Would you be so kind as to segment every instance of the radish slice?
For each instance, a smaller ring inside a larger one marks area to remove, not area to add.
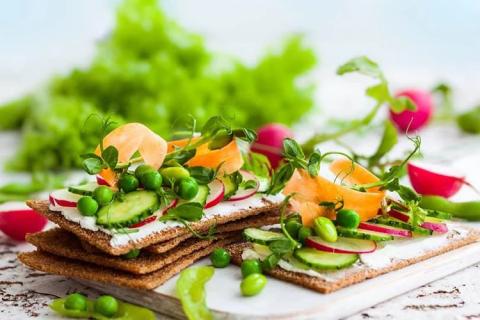
[[[360,229],[378,232],[387,234],[392,235],[396,237],[407,238],[411,238],[412,236],[412,232],[408,230],[393,227],[384,225],[372,224],[374,223],[361,222],[358,228]]]
[[[438,233],[446,233],[449,231],[448,226],[444,223],[435,223],[426,221],[422,223],[421,227],[431,230]]]
[[[423,195],[435,195],[448,198],[456,194],[464,184],[470,185],[465,180],[465,176],[454,173],[447,173],[452,170],[439,167],[434,168],[430,165],[428,166],[433,168],[433,170],[427,169],[423,166],[417,163],[409,162],[407,166],[408,174],[412,185],[416,192]]]
[[[47,220],[44,216],[31,209],[21,209],[17,210],[12,210],[0,211],[0,230],[12,239],[19,241],[24,241],[27,233],[33,233],[41,231],[46,226]]]
[[[338,238],[336,242],[326,242],[319,237],[313,236],[307,238],[305,244],[310,247],[319,250],[332,253],[341,253],[345,254],[358,253],[356,254],[370,253],[376,250],[377,246],[375,241],[369,240],[358,239],[344,238]]]
[[[239,188],[239,189],[233,196],[228,199],[228,201],[237,201],[246,199],[254,195],[258,191],[260,184],[256,176],[247,171],[243,170],[238,171],[240,172],[243,178],[243,181],[247,181],[252,180],[256,182],[256,183],[255,187],[247,189]]]
[[[210,208],[216,205],[222,201],[224,197],[224,193],[225,189],[224,185],[220,180],[216,179],[208,185],[210,192],[207,198],[205,208]]]
[[[178,199],[173,199],[175,200],[172,200],[169,204],[159,210],[161,210],[161,215],[162,215],[171,208],[175,207],[177,205],[178,201]]]
[[[74,194],[70,192],[66,189],[61,189],[52,192],[49,197],[50,203],[51,205],[55,206],[72,207],[76,207],[78,200],[83,196],[76,194]]]
[[[152,222],[156,220],[157,218],[157,216],[155,215],[153,215],[137,223],[130,226],[129,228],[137,228],[143,226]]]
[[[99,177],[97,174],[96,179],[98,185],[110,186],[107,181],[100,176]]]
[[[446,233],[448,232],[448,228],[446,224],[444,223],[433,221],[428,221],[428,216],[426,220],[420,226],[423,228],[431,230],[435,232],[442,233]],[[393,210],[391,210],[390,212],[389,210],[389,215],[395,218],[404,222],[408,222],[410,218],[408,214]]]

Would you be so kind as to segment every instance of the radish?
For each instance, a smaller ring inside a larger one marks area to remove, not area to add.
[[[228,199],[228,201],[237,201],[246,199],[254,195],[258,190],[260,185],[259,181],[256,176],[247,171],[243,170],[239,171],[243,178],[243,181],[247,181],[252,180],[256,182],[256,183],[255,187],[247,189],[246,189],[239,187],[239,188],[235,194]]]
[[[409,230],[402,229],[389,226],[370,223],[364,222],[360,222],[358,229],[373,231],[388,234],[396,237],[407,238],[411,238],[413,233]]]
[[[429,221],[427,216],[425,221],[420,225],[423,228],[431,230],[435,232],[441,233],[445,233],[448,232],[448,228],[446,224],[444,223],[439,222]],[[388,212],[388,214],[393,217],[404,222],[408,222],[410,220],[410,216],[408,214],[400,212],[395,210],[392,210]]]
[[[152,222],[156,220],[157,218],[156,214],[141,221],[130,226],[129,228],[137,228],[143,226]]]
[[[12,239],[19,241],[25,241],[25,237],[27,233],[33,233],[41,231],[46,226],[47,220],[44,216],[31,209],[14,209],[8,210],[0,211],[0,230]]]
[[[470,183],[465,180],[465,176],[451,171],[447,168],[437,166],[429,165],[430,169],[425,168],[427,165],[416,163],[410,161],[407,166],[407,169],[410,181],[415,191],[423,195],[435,195],[448,198],[456,194],[464,184],[478,192]]]
[[[408,89],[397,93],[396,97],[405,97],[410,98],[417,108],[415,111],[410,110],[406,110],[400,113],[395,113],[390,108],[390,118],[399,130],[405,133],[409,130],[415,131],[420,129],[426,125],[432,116],[434,109],[431,94],[426,91],[415,89]]]
[[[422,223],[421,227],[427,229],[434,231],[432,232],[442,233],[446,233],[449,231],[448,226],[444,223],[437,223],[426,221]]]
[[[70,192],[66,189],[62,189],[54,191],[49,195],[50,204],[54,206],[72,207],[76,207],[77,205],[78,200],[82,197],[82,195],[74,194]]]
[[[214,206],[221,202],[223,200],[225,188],[223,183],[220,180],[216,179],[208,185],[210,192],[207,198],[205,208],[209,208]]]
[[[283,145],[283,141],[285,138],[289,138],[293,137],[293,133],[286,126],[279,124],[268,124],[258,129],[257,134],[257,138],[256,142],[252,146],[252,151],[265,155],[269,160],[271,164],[272,168],[277,168],[279,164],[282,159]]]
[[[109,183],[100,176],[99,177],[97,174],[96,179],[98,185],[110,186]]]
[[[340,238],[335,242],[329,242],[325,241],[319,237],[312,236],[305,239],[305,244],[310,247],[321,251],[333,253],[352,254],[350,253],[359,254],[370,253],[376,250],[377,246],[375,241],[370,240],[356,239],[344,238]]]

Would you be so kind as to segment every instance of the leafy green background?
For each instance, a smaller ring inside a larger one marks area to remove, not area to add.
[[[55,77],[41,90],[6,104],[0,108],[0,129],[22,128],[22,142],[18,154],[8,165],[8,169],[34,171],[54,169],[67,169],[79,166],[81,161],[78,155],[88,151],[98,142],[95,133],[90,130],[82,130],[82,125],[91,114],[112,115],[119,123],[136,121],[144,123],[163,136],[168,138],[173,125],[183,117],[190,115],[197,119],[200,126],[211,116],[221,114],[227,117],[234,125],[255,128],[267,122],[279,122],[289,125],[299,120],[313,105],[313,83],[303,79],[317,62],[314,52],[304,44],[301,36],[293,36],[287,39],[278,50],[269,52],[254,65],[249,66],[232,59],[222,67],[218,67],[218,58],[205,47],[202,37],[187,31],[166,16],[155,0],[125,0],[118,8],[115,27],[107,39],[99,44],[96,55],[88,68],[72,70],[68,75]]]

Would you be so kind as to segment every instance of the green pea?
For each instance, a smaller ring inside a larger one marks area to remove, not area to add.
[[[131,260],[132,259],[136,259],[140,254],[140,249],[132,249],[132,250],[122,256],[123,258]]]
[[[83,311],[87,309],[87,298],[83,295],[79,293],[75,293],[68,295],[65,300],[64,305],[65,309]]]
[[[336,217],[336,221],[338,225],[343,227],[348,228],[354,229],[358,227],[360,222],[360,217],[358,213],[356,211],[347,209],[342,209],[337,212]]]
[[[83,216],[93,216],[97,213],[99,206],[99,205],[95,199],[94,199],[90,196],[83,196],[78,200],[77,204],[77,208]]]
[[[120,189],[127,193],[130,192],[134,191],[138,188],[139,184],[139,183],[138,179],[134,176],[130,174],[123,174],[118,182]]]
[[[194,179],[190,177],[188,178],[184,178],[180,180],[177,181],[175,185],[175,190],[176,194],[180,196],[183,199],[188,200],[192,199],[197,195],[199,188],[198,184],[195,179]]]
[[[94,199],[98,202],[99,205],[106,205],[112,201],[114,194],[114,192],[109,188],[105,186],[99,186],[94,190],[93,195]]]
[[[190,177],[190,174],[188,170],[183,167],[179,166],[174,166],[176,167],[170,167],[164,168],[160,170],[160,173],[165,180],[170,181],[180,180],[181,179]]]
[[[94,310],[104,316],[108,317],[112,317],[117,313],[118,309],[118,301],[114,297],[107,295],[102,295],[96,299],[94,306]]]
[[[140,180],[143,174],[149,172],[156,171],[152,166],[144,164],[143,164],[139,166],[135,169],[135,174],[136,178]]]
[[[454,202],[448,200],[442,197],[436,196],[422,196],[420,203],[420,207],[426,209],[439,211],[448,213],[455,217],[472,221],[480,221],[480,201]]]
[[[314,221],[314,225],[313,227],[315,234],[319,236],[324,240],[328,242],[334,242],[338,239],[336,228],[332,221],[329,219],[325,217],[317,217]]]
[[[210,260],[211,260],[213,266],[217,268],[223,268],[229,265],[230,263],[231,257],[229,253],[229,252],[222,248],[216,248],[212,253],[210,256]]]
[[[299,230],[298,233],[298,240],[302,243],[304,243],[306,238],[310,237],[312,234],[313,233],[311,228],[302,226]]]
[[[241,271],[242,275],[244,278],[251,274],[258,273],[262,273],[262,269],[260,260],[255,259],[246,259],[248,260],[244,260],[241,264]]]
[[[262,291],[265,286],[267,282],[267,278],[262,274],[256,273],[248,275],[245,279],[243,279],[240,285],[241,292],[243,296],[254,296],[258,294]]]
[[[162,183],[162,178],[161,174],[156,171],[145,172],[141,177],[140,180],[144,188],[148,190],[157,190],[161,187]]]
[[[285,223],[285,227],[287,231],[293,238],[297,238],[298,236],[299,231],[302,226],[302,224],[295,220],[290,220]]]

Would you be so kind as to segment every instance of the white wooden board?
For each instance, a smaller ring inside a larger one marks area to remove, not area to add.
[[[216,319],[314,319],[320,318],[324,320],[342,318],[443,277],[474,264],[480,262],[480,243],[475,243],[407,267],[343,289],[334,293],[325,295],[271,278],[263,292],[259,296],[248,298],[240,297],[239,288],[241,277],[239,267],[233,266],[223,269],[216,269],[215,275],[207,285],[207,304],[214,313]],[[136,304],[140,304],[174,318],[183,318],[181,307],[175,296],[175,285],[178,275],[154,291],[139,291],[105,285],[100,283],[84,282],[90,286]],[[205,259],[196,264],[207,264],[209,260]]]

